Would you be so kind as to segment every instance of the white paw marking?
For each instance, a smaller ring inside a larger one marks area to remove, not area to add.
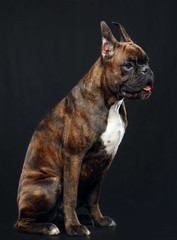
[[[58,235],[60,232],[58,228],[58,226],[57,228],[54,224],[52,230],[49,231],[49,235]]]
[[[121,142],[125,132],[125,125],[119,113],[119,109],[121,105],[123,100],[119,101],[118,101],[113,104],[110,109],[109,112],[107,120],[107,126],[105,131],[101,136],[101,138],[106,148],[107,153],[113,155],[114,157],[116,153],[119,145]]]
[[[90,235],[90,232],[87,228],[86,233],[86,235]]]
[[[116,224],[113,220],[110,225],[111,226],[116,226]]]

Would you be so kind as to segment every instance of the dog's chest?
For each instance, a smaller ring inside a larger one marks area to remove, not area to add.
[[[125,125],[119,112],[119,109],[122,103],[122,99],[121,101],[117,101],[114,105],[112,105],[109,111],[108,117],[107,120],[107,126],[105,132],[101,135],[101,139],[105,147],[106,152],[111,155],[113,156],[116,154],[118,147],[121,142],[125,132]]]
[[[122,103],[122,101],[118,101],[113,105],[112,105],[109,111],[107,119],[107,125],[105,131],[104,131],[99,139],[92,147],[88,152],[85,157],[83,161],[80,178],[80,182],[82,182],[82,183],[86,181],[90,184],[93,180],[93,182],[105,173],[108,169],[117,151],[118,147],[121,142],[122,139],[125,132],[125,125],[119,112],[119,109]]]

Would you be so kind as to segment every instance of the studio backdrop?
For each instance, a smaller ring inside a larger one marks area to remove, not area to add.
[[[100,55],[101,38],[100,27],[100,21],[104,20],[108,24],[116,38],[120,38],[118,29],[111,21],[117,21],[123,25],[133,41],[142,47],[150,58],[150,65],[155,75],[155,82],[151,97],[146,101],[138,101],[125,100],[128,117],[128,128],[111,167],[104,178],[100,200],[102,209],[106,215],[111,215],[118,219],[122,216],[126,218],[151,219],[151,224],[157,222],[163,225],[172,226],[176,224],[177,216],[177,148],[176,142],[177,130],[177,94],[177,90],[176,31],[177,27],[176,20],[176,1],[116,0],[105,1],[57,0],[30,1],[1,1],[0,6],[0,190],[1,194],[0,201],[0,209],[1,217],[15,219],[17,215],[16,199],[18,183],[26,151],[33,132],[40,122],[49,111],[53,107],[67,94],[88,71]]]

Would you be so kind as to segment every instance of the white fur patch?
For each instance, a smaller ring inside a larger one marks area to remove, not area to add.
[[[90,232],[87,228],[86,233],[86,235],[90,235]]]
[[[107,153],[113,155],[114,157],[116,153],[119,145],[121,142],[125,132],[125,125],[119,113],[119,109],[121,105],[123,100],[119,101],[118,101],[113,105],[112,105],[109,111],[107,122],[107,126],[105,131],[101,136],[101,138],[106,148]]]
[[[55,224],[52,224],[52,228],[49,232],[49,235],[58,235],[60,232],[58,228]]]

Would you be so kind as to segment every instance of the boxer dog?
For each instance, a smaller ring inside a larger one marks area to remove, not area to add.
[[[120,24],[116,23],[119,27],[121,35],[120,41],[116,40],[106,23],[102,20],[101,25],[102,42],[101,51],[101,56],[87,73],[63,100],[56,105],[42,121],[34,132],[27,151],[19,183],[17,200],[19,211],[18,219],[15,225],[15,229],[22,232],[55,235],[60,233],[58,226],[54,225],[54,220],[58,213],[63,213],[65,228],[68,235],[89,235],[90,232],[86,226],[82,225],[78,219],[76,212],[76,208],[81,206],[87,208],[91,218],[95,225],[103,227],[108,226],[114,226],[117,224],[110,217],[102,215],[99,208],[99,199],[101,184],[105,173],[109,168],[114,158],[125,131],[127,124],[126,111],[124,103],[124,99],[140,99],[145,100],[150,96],[153,83],[153,74],[148,64],[148,57],[141,47],[134,43]]]

